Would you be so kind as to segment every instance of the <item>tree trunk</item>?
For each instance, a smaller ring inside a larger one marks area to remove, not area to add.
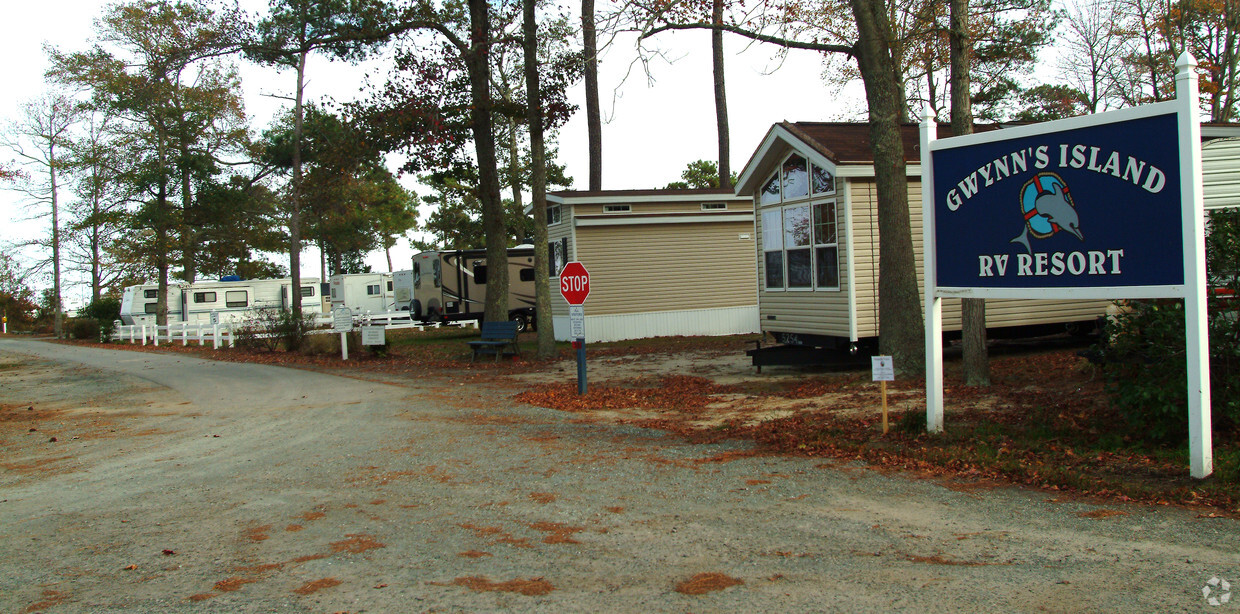
[[[896,367],[903,373],[918,374],[924,371],[924,328],[911,233],[906,167],[899,119],[904,112],[905,102],[898,75],[888,48],[891,32],[882,1],[870,0],[850,0],[858,30],[857,58],[867,96],[878,199],[878,216],[880,243],[880,278],[879,282],[880,352],[893,356]]]
[[[588,133],[589,174],[588,189],[592,191],[602,190],[602,152],[601,113],[599,100],[598,65],[594,0],[582,0],[582,21],[583,53],[585,61],[584,79],[586,91],[586,114]]]
[[[490,85],[490,34],[489,5],[486,0],[468,0],[471,24],[470,47],[465,56],[466,67],[469,75],[473,105],[470,114],[479,172],[478,195],[482,205],[482,219],[485,236],[488,273],[484,318],[489,321],[507,321],[508,314],[507,234],[500,192],[492,114],[492,103]]]
[[[193,283],[196,279],[196,261],[198,237],[196,230],[198,222],[192,214],[193,201],[191,190],[191,178],[189,168],[181,170],[182,214],[184,222],[182,226],[182,264],[185,282]],[[188,164],[188,151],[182,150],[183,164]]]
[[[537,358],[548,359],[556,354],[551,312],[548,235],[547,230],[545,149],[537,45],[536,0],[524,0],[524,33],[525,77],[528,103],[527,114],[531,152],[531,197],[534,222],[533,241],[535,252],[535,327],[537,331]]]
[[[972,41],[969,34],[969,13],[968,0],[950,0],[949,53],[951,88],[951,126],[954,137],[973,133],[973,117],[971,109],[971,87]],[[965,298],[962,302],[962,331],[964,383],[969,386],[990,386],[985,316],[985,299]]]
[[[54,336],[58,338],[63,337],[63,318],[60,251],[59,207],[56,169],[57,165],[54,140],[48,145],[48,153],[49,179],[51,194],[52,253],[53,277]]]
[[[520,155],[518,121],[514,119],[509,121],[509,141],[508,145],[510,162],[509,187],[513,196],[514,210],[523,212],[523,200],[520,167]]]
[[[301,280],[300,271],[301,233],[300,202],[302,183],[302,172],[301,149],[304,120],[304,110],[303,105],[305,68],[308,52],[304,51],[299,56],[296,77],[295,103],[294,114],[295,119],[293,149],[292,153],[293,179],[290,194],[289,240],[290,260],[291,292],[290,302],[294,319],[301,320],[302,314],[300,295]]]
[[[714,93],[717,124],[719,187],[731,189],[730,152],[730,134],[727,109],[725,78],[725,69],[723,49],[723,30],[713,29],[711,33],[713,62]],[[715,25],[723,24],[723,0],[713,0],[712,13],[712,20]]]

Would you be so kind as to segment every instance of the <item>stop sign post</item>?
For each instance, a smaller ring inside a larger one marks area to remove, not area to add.
[[[585,395],[587,386],[586,375],[584,326],[584,309],[582,305],[590,293],[590,285],[589,274],[585,267],[579,262],[568,262],[561,271],[559,277],[561,294],[568,304],[576,308],[570,308],[570,331],[574,334],[580,334],[574,338],[573,344],[577,351],[578,395]]]

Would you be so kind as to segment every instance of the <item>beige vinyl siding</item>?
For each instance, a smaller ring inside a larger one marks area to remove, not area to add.
[[[591,291],[585,305],[587,316],[755,305],[756,290],[753,272],[754,246],[751,222],[719,222],[606,226],[577,228],[577,256],[590,273]]]
[[[556,243],[565,238],[568,238],[566,261],[572,261],[575,247],[574,243],[572,217],[573,206],[561,205],[561,223],[548,226],[548,243]],[[552,312],[553,316],[568,316],[568,305],[560,295],[558,283],[558,277],[551,276],[549,280]]]
[[[845,222],[845,199],[840,197],[820,197],[803,202],[815,203],[834,199],[837,204],[837,225],[840,290],[765,290],[765,260],[763,256],[764,248],[761,244],[763,234],[761,212],[781,206],[760,207],[755,214],[755,256],[757,263],[757,285],[762,289],[759,295],[759,316],[761,330],[849,337],[849,310],[847,286],[853,281],[848,277],[847,228]]]
[[[1230,138],[1208,142],[1202,147],[1204,206],[1206,210],[1240,206],[1240,175],[1237,171],[1240,166],[1240,139]]]

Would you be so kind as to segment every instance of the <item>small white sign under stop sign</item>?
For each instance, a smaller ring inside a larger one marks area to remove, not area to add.
[[[569,305],[570,329],[570,340],[584,339],[585,335],[584,313],[584,309],[583,305]]]

